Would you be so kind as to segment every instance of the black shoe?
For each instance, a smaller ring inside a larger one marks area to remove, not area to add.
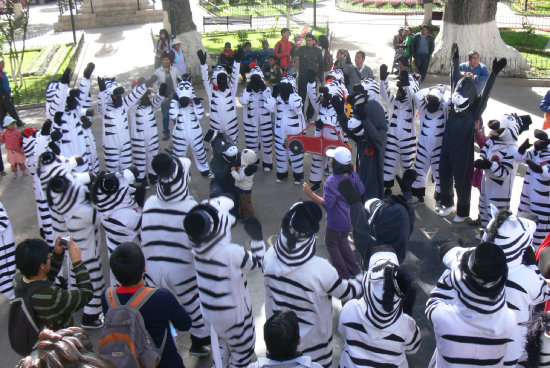
[[[204,171],[200,172],[200,174],[204,177],[208,177],[210,173],[209,170]]]
[[[104,322],[102,314],[93,315],[83,314],[82,316],[82,320],[81,327],[85,329],[98,329],[103,327],[103,322]]]
[[[319,183],[312,183],[311,188],[312,191],[315,192],[321,189],[321,184]]]
[[[189,352],[190,356],[206,357],[210,355],[210,349],[205,346],[192,344],[190,349]]]
[[[16,126],[18,127],[22,127],[26,125],[26,124],[21,121],[22,120],[17,120],[19,121],[16,121]]]
[[[477,227],[481,226],[481,221],[479,217],[477,219],[468,221],[467,224],[470,226],[477,226]]]
[[[414,204],[416,205],[419,204],[423,204],[424,202],[424,198],[421,196],[417,196],[417,198],[418,199],[414,200]]]

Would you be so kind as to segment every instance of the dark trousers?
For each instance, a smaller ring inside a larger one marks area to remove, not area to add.
[[[459,150],[443,146],[441,152],[439,169],[441,193],[440,194],[441,204],[446,207],[450,207],[454,204],[453,179],[457,194],[457,215],[464,217],[469,216],[470,210],[471,188],[471,181],[473,173],[473,163],[474,151],[472,140],[472,144]]]
[[[16,112],[12,97],[8,95],[4,95],[0,100],[0,117],[2,122],[7,114],[8,114],[20,124],[21,120]]]
[[[0,149],[0,173],[3,172],[4,172],[5,168],[4,169],[4,164],[2,156],[2,153]]]
[[[421,76],[421,81],[423,81],[424,80],[427,73],[428,68],[431,56],[428,54],[417,54],[414,59],[416,67],[417,67],[419,72]]]
[[[331,264],[335,267],[341,279],[349,279],[360,273],[361,271],[349,244],[348,240],[349,230],[337,231],[326,228],[325,239],[325,244],[330,257]]]
[[[164,135],[170,135],[170,117],[169,113],[170,105],[170,100],[168,99],[161,104],[161,108],[163,121],[163,131]]]
[[[250,66],[246,64],[242,64],[241,62],[240,67],[240,72],[243,81],[246,81],[246,73],[250,72]]]
[[[307,93],[307,86],[308,82],[306,76],[298,78],[298,93],[302,99],[302,103],[305,105]],[[307,109],[307,111],[304,111],[304,115],[305,115],[307,120],[311,120],[315,112],[311,103],[309,103]]]

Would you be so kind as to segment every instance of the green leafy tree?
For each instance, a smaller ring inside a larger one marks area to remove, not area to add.
[[[8,58],[10,65],[12,75],[12,79],[15,89],[20,88],[23,84],[23,77],[21,69],[25,52],[25,46],[29,17],[29,6],[23,6],[22,0],[5,0],[6,12],[1,15],[0,30],[2,37],[2,41],[8,44],[9,48]],[[2,48],[1,52],[4,53]]]

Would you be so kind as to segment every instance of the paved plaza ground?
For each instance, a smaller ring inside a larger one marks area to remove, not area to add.
[[[433,209],[433,184],[428,189],[426,204],[416,206],[416,225],[408,247],[407,260],[413,267],[420,289],[413,315],[421,327],[423,339],[421,350],[409,359],[410,367],[426,367],[434,348],[434,340],[432,330],[423,313],[426,299],[442,270],[437,254],[437,246],[448,240],[461,238],[469,245],[475,245],[475,230],[465,225],[454,225],[447,219],[438,217]],[[118,26],[85,31],[85,44],[76,73],[81,76],[80,66],[92,61],[97,65],[93,76],[115,77],[129,91],[130,81],[141,76],[147,77],[153,73],[153,57],[150,35],[151,29],[155,34],[163,26],[159,23],[142,25]],[[364,50],[367,55],[366,63],[378,74],[378,66],[383,63],[390,64],[393,57],[392,38],[398,26],[403,24],[404,16],[382,16],[348,13],[337,10],[331,1],[319,1],[318,14],[328,16],[332,39],[331,50],[346,48],[353,54],[358,50]],[[520,137],[520,142],[527,137],[532,137],[533,129],[542,125],[542,114],[538,108],[539,102],[550,86],[550,81],[498,78],[487,109],[483,117],[485,121],[499,117],[504,113],[531,114],[533,119],[531,130]],[[294,201],[307,199],[300,186],[293,185],[292,181],[276,184],[274,172],[266,173],[259,171],[255,177],[253,198],[256,214],[262,223],[267,244],[271,246],[278,235],[282,217]],[[38,237],[38,230],[31,177],[22,177],[15,180],[8,176],[0,178],[0,200],[8,210],[17,242],[29,237]],[[36,45],[52,42],[72,42],[71,32],[54,34],[51,25],[55,20],[57,8],[54,4],[31,7],[31,22],[35,30],[28,44]],[[260,272],[249,274],[249,283],[257,334],[257,356],[266,354],[262,333],[265,320],[263,279]],[[199,175],[193,166],[192,171],[191,193],[198,201],[207,197],[209,180]],[[184,332],[176,341],[188,367],[211,365],[207,359],[199,361],[188,356],[189,338]],[[334,367],[338,362],[343,343],[336,331],[341,302],[333,299],[334,345]],[[20,358],[10,349],[5,332],[0,343],[0,355],[3,359],[2,367],[13,367]],[[44,119],[44,108],[21,110],[22,119],[31,126],[40,126]],[[513,191],[512,210],[517,208],[525,167],[518,169]],[[7,331],[8,302],[0,295],[0,331]],[[240,224],[233,229],[233,242],[243,244],[248,240]],[[205,11],[192,2],[193,18],[200,29]],[[324,221],[318,238],[317,255],[327,257],[324,241]],[[423,87],[448,82],[448,77],[428,75]],[[97,143],[101,148],[101,118],[93,117],[93,128]],[[477,217],[478,191],[473,190],[471,216]],[[196,93],[207,101],[202,84],[196,84]],[[306,155],[306,179],[312,158]],[[242,148],[244,144],[242,128],[238,145]],[[92,91],[94,98],[97,94],[97,85],[94,81]],[[161,150],[169,147],[169,142],[161,141]],[[201,120],[204,131],[208,125],[208,118]],[[238,115],[242,117],[242,107],[237,101]],[[94,331],[92,335],[96,342],[100,332]],[[240,84],[239,97],[244,86]],[[160,112],[156,121],[161,121]]]

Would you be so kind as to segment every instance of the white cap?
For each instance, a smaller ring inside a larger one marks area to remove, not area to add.
[[[181,44],[181,42],[178,37],[175,37],[171,42],[172,45],[179,44]]]
[[[346,165],[351,164],[351,152],[348,148],[341,146],[334,149],[330,149],[326,151],[326,156],[332,158],[333,158],[339,163],[343,165]]]

